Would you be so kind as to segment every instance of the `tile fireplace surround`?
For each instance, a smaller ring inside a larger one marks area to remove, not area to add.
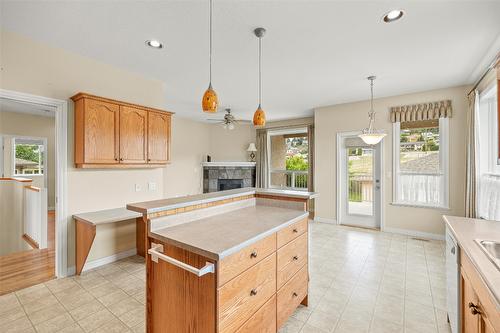
[[[232,188],[245,187],[255,187],[255,182],[256,162],[202,162],[203,172],[203,192],[205,193],[218,191],[224,189],[231,189],[226,186],[235,186]]]

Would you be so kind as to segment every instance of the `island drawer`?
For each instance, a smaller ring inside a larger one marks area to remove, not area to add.
[[[276,234],[273,234],[265,238],[221,260],[219,264],[218,275],[218,286],[222,286],[230,280],[252,266],[256,264],[271,254],[276,251]]]
[[[281,288],[277,294],[277,329],[279,329],[293,313],[302,301],[307,296],[308,288],[308,277],[307,264],[289,281]]]
[[[236,331],[236,333],[276,333],[276,296],[273,294],[272,298],[265,303],[245,324]]]
[[[244,272],[221,287],[218,292],[218,301],[219,307],[218,311],[219,327],[219,332],[224,333],[234,332],[246,321],[268,300],[276,293],[276,255],[274,253]]]
[[[278,250],[277,255],[277,288],[280,288],[297,272],[307,263],[308,237],[308,233],[305,233]]]
[[[277,232],[277,247],[279,248],[283,246],[307,231],[308,227],[308,219],[304,217],[304,219],[293,224]]]

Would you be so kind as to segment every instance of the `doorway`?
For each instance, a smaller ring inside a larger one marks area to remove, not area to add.
[[[382,213],[381,205],[382,197],[382,142],[374,146],[368,145],[359,138],[357,132],[351,132],[347,133],[339,133],[337,137],[337,177],[338,181],[337,192],[337,223],[345,225],[377,229],[381,229]]]
[[[66,211],[67,143],[67,101],[60,100],[0,89],[0,112],[3,116],[2,121],[2,145],[3,149],[0,160],[0,169],[5,184],[1,190],[10,195],[17,204],[12,207],[11,211],[19,211],[23,238],[31,247],[20,252],[12,252],[0,258],[0,286],[0,294],[29,286],[56,277],[63,277],[67,275],[67,220]],[[31,265],[22,265],[18,263],[30,261]]]

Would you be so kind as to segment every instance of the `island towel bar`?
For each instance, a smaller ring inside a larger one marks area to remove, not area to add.
[[[206,274],[215,272],[215,267],[213,263],[207,262],[205,266],[200,269],[197,268],[182,262],[178,260],[168,256],[162,253],[163,251],[163,244],[158,244],[152,243],[152,248],[147,251],[151,255],[151,259],[158,264],[158,259],[160,259],[192,273],[200,277]]]

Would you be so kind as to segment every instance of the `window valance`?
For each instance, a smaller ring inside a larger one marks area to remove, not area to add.
[[[411,105],[397,106],[390,108],[390,112],[391,122],[407,122],[427,120],[437,119],[442,118],[452,118],[452,109],[451,100],[442,100],[444,101],[431,102]]]

